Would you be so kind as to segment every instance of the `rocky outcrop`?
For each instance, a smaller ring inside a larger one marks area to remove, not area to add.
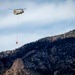
[[[4,75],[31,75],[29,73],[25,68],[25,66],[22,60],[23,59],[18,58],[20,59],[16,59],[13,64],[11,68],[9,70],[8,69]]]

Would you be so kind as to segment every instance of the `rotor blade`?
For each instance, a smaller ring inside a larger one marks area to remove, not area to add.
[[[7,8],[10,10],[26,10],[26,8],[16,8],[18,9]]]
[[[26,8],[23,8],[23,10],[26,10]]]
[[[14,10],[15,9],[7,8],[10,10]]]
[[[19,8],[25,10],[27,9],[25,8]]]

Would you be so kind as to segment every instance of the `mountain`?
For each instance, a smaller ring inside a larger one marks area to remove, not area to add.
[[[50,37],[43,38],[35,42],[32,42],[24,45],[19,48],[18,48],[14,50],[2,52],[0,54],[0,75],[75,75],[75,30],[73,30],[64,34],[54,36]]]

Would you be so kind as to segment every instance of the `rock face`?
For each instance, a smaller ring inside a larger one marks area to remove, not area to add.
[[[6,71],[5,75],[30,75],[25,68],[25,66],[22,60],[23,59],[16,59],[13,64],[11,68],[10,69]]]
[[[75,30],[74,30],[72,31],[71,31],[67,33],[60,35],[49,37],[43,38],[39,40],[38,41],[23,45],[23,46],[17,49],[11,51],[1,52],[0,55],[0,75],[5,75],[3,74],[10,75],[24,75],[28,74],[35,75],[75,75]],[[18,59],[19,58],[21,59]],[[23,73],[25,74],[22,74]]]

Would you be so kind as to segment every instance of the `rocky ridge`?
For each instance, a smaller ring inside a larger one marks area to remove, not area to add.
[[[25,66],[22,60],[22,59],[19,58],[15,60],[11,68],[9,70],[8,69],[4,75],[30,75],[25,68]]]

